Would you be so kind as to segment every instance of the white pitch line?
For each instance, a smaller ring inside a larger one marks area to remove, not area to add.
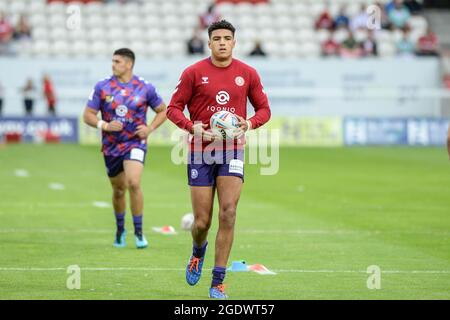
[[[396,235],[400,234],[407,235],[423,235],[450,236],[450,232],[416,231],[370,231],[348,230],[337,230],[329,229],[331,230],[297,229],[276,230],[266,229],[237,229],[235,232],[245,234],[262,234],[266,235],[268,234],[291,235],[330,235],[343,236],[358,235],[367,236],[386,235],[391,234]],[[87,233],[98,234],[111,233],[113,229],[71,229],[33,228],[29,229],[11,228],[0,229],[0,234],[3,233]]]
[[[180,268],[138,267],[80,267],[80,271],[154,271],[158,272],[171,271],[181,272],[186,270],[184,268]],[[367,274],[367,271],[363,270],[317,270],[295,269],[273,269],[272,271],[279,273],[359,273]],[[450,270],[381,270],[381,273],[388,274],[450,274]],[[63,267],[45,268],[23,267],[0,267],[0,272],[15,271],[34,271],[38,272],[57,271],[65,271],[68,269]],[[203,268],[207,271],[211,271],[211,268]]]
[[[15,176],[20,177],[29,177],[29,172],[27,170],[23,169],[17,169],[14,171],[15,175]]]

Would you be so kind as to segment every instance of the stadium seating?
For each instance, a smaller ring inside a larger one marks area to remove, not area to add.
[[[55,1],[48,3],[44,0],[2,0],[0,9],[6,12],[13,23],[17,20],[20,14],[26,14],[32,27],[32,45],[24,48],[24,55],[55,56],[67,55],[75,57],[90,54],[98,56],[110,54],[115,45],[130,46],[142,55],[149,58],[167,54],[174,57],[186,54],[186,44],[198,22],[198,16],[206,10],[209,2],[200,0],[143,0],[142,4],[132,1],[126,4],[94,2],[87,3],[79,2],[66,3]],[[373,4],[374,1],[335,0],[330,3],[324,0],[275,0],[270,2],[257,4],[224,2],[217,5],[217,10],[223,18],[230,20],[237,27],[237,38],[240,47],[236,53],[243,55],[247,54],[256,40],[260,40],[270,57],[320,57],[320,43],[332,37],[340,43],[348,36],[346,30],[340,30],[332,34],[327,30],[314,30],[315,19],[326,7],[334,17],[337,14],[342,4],[346,4],[346,15],[353,16],[359,12],[361,3]],[[380,56],[391,56],[395,54],[395,41],[402,38],[404,32],[380,30],[375,33],[375,38],[378,43]],[[408,22],[411,28],[410,37],[414,43],[426,32],[427,22],[422,16],[412,16]],[[67,10],[70,5],[80,7],[81,18],[79,28],[69,29],[66,24],[70,15]],[[367,32],[359,31],[354,34],[356,41],[362,41],[367,38]],[[207,41],[207,33],[203,32],[203,36]],[[381,4],[389,1],[382,0]]]

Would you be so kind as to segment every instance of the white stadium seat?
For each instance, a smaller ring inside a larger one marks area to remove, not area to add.
[[[413,30],[415,30],[426,31],[426,30],[428,26],[427,20],[424,17],[420,16],[412,16],[409,21],[409,24]]]
[[[105,24],[104,23],[105,18],[99,14],[97,14],[91,13],[93,14],[86,15],[82,17],[82,24],[83,24],[90,28],[96,28],[101,27]]]
[[[69,53],[69,43],[65,41],[61,40],[60,40],[53,42],[50,47],[50,54],[54,56],[67,56]]]
[[[11,22],[15,23],[21,13],[27,13],[29,22],[32,27],[32,45],[29,52],[34,55],[62,55],[66,52],[72,56],[83,56],[88,54],[103,55],[119,45],[133,44],[141,54],[147,57],[177,57],[186,53],[186,42],[193,34],[199,23],[199,15],[205,12],[211,2],[202,0],[160,0],[130,1],[124,4],[114,1],[104,3],[95,1],[87,4],[80,1],[69,3],[81,9],[81,30],[72,31],[67,29],[68,15],[67,9],[69,5],[62,2],[53,2],[47,5],[46,0],[0,0],[0,8],[6,11]],[[314,30],[315,19],[327,8],[334,17],[344,4],[348,15],[353,16],[359,13],[362,3],[371,4],[374,0],[273,0],[266,3],[255,4],[245,3],[235,4],[227,2],[216,5],[216,11],[224,18],[234,24],[237,30],[236,38],[239,42],[235,54],[246,55],[253,47],[255,39],[260,39],[270,56],[281,57],[317,57],[320,44],[331,37],[339,43],[347,38],[347,31],[339,30],[332,34],[327,30]],[[376,41],[381,45],[381,57],[390,56],[395,42],[403,37],[403,33],[399,31],[378,30],[374,32]],[[411,28],[410,38],[415,43],[426,31],[429,22],[422,16],[412,16],[409,21]],[[354,33],[355,40],[362,41],[367,38],[367,30],[359,30]],[[201,37],[206,43],[208,39],[206,30],[202,30]],[[391,0],[381,0],[384,4]],[[46,50],[44,44],[50,45]]]
[[[33,14],[29,19],[29,21],[30,25],[34,28],[42,27],[46,27],[47,25],[47,18],[45,14]]]
[[[368,35],[368,32],[365,30],[359,29],[354,32],[354,38],[357,42],[361,42],[367,39]]]
[[[93,15],[104,16],[104,6],[102,3],[96,2],[90,2],[85,5],[84,4],[83,12],[84,14],[89,15]]]
[[[90,51],[91,45],[84,41],[80,40],[76,41],[74,41],[71,45],[71,54],[78,57],[84,57],[91,54],[92,51],[91,50]]]
[[[48,20],[48,25],[51,29],[52,28],[66,27],[67,20],[67,16],[63,14],[52,14]]]
[[[36,27],[32,29],[32,37],[34,41],[47,40],[49,36],[49,33],[46,27]]]
[[[62,27],[57,27],[50,29],[50,37],[52,41],[57,41],[64,40],[68,38],[68,32],[66,28]]]
[[[106,38],[110,41],[119,41],[122,39],[126,39],[124,29],[120,27],[116,27],[109,29],[106,34]]]
[[[105,5],[104,10],[105,16],[109,17],[109,16],[113,15],[115,16],[124,14],[123,13],[123,5],[117,3],[111,2],[113,3],[107,3],[109,4]]]
[[[323,29],[319,30],[316,33],[317,40],[321,43],[326,41],[330,39],[331,34],[329,30]]]
[[[284,57],[288,58],[292,58],[297,57],[299,53],[299,49],[298,45],[294,42],[286,42],[281,45],[281,55]]]
[[[314,42],[307,42],[305,43],[300,45],[299,51],[301,56],[303,57],[310,58],[319,57],[321,53],[321,50],[320,45]]]
[[[40,56],[47,56],[49,53],[49,42],[48,42],[44,40],[38,40],[33,43],[32,50],[33,55]]]
[[[133,50],[137,56],[137,57],[145,55],[147,55],[148,49],[148,45],[143,41],[132,41],[129,46],[131,50]]]
[[[395,47],[392,43],[388,42],[380,42],[378,46],[378,53],[380,57],[389,57],[394,56],[396,52],[396,48]]]
[[[66,4],[65,4],[61,2],[52,2],[48,4],[46,8],[47,14],[52,15],[61,15],[66,14],[66,8],[67,8]]]
[[[333,35],[333,40],[338,43],[340,43],[344,41],[349,36],[349,32],[345,29],[338,29]]]
[[[97,41],[91,44],[88,49],[91,55],[96,56],[104,56],[111,55],[111,53],[109,47],[106,42],[101,41]]]
[[[88,39],[93,42],[102,41],[104,41],[106,38],[106,33],[104,29],[102,28],[94,28],[90,30],[88,34]]]

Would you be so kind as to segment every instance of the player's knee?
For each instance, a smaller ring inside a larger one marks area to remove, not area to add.
[[[121,198],[125,195],[126,189],[126,187],[125,186],[122,186],[118,187],[114,187],[113,190],[113,194],[114,198]]]
[[[228,204],[221,206],[221,208],[219,217],[219,221],[222,226],[231,228],[234,227],[235,222],[236,218],[236,206],[232,204]]]
[[[132,192],[141,190],[140,189],[140,183],[139,179],[135,179],[131,178],[132,179],[128,179],[127,183],[128,187]]]
[[[211,221],[207,219],[197,219],[194,221],[195,227],[196,229],[201,232],[205,232],[208,231],[211,225]]]

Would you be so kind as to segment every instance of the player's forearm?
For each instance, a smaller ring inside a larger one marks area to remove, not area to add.
[[[448,130],[447,144],[447,148],[449,159],[450,161],[450,126]]]
[[[162,125],[162,123],[164,123],[166,121],[167,117],[165,112],[160,112],[156,114],[149,126],[150,130],[150,132],[152,132]]]
[[[269,121],[271,116],[271,112],[269,107],[264,107],[256,110],[255,115],[248,120],[251,122],[252,129],[255,129],[260,127]]]
[[[93,113],[86,109],[83,115],[83,119],[86,124],[92,127],[96,128],[99,121],[99,120],[96,114]]]
[[[193,123],[188,119],[187,119],[182,111],[175,107],[169,107],[166,112],[167,118],[180,128],[189,132],[192,133],[192,129]]]

